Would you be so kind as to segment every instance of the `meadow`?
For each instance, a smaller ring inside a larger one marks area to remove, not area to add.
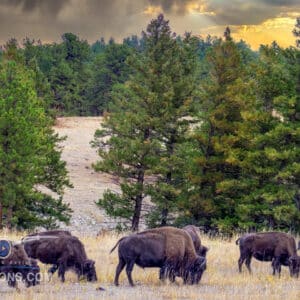
[[[133,279],[136,284],[133,288],[129,286],[125,270],[121,274],[119,288],[112,285],[118,260],[118,255],[116,249],[112,254],[108,253],[122,235],[114,233],[107,233],[97,237],[79,236],[85,246],[88,256],[96,261],[98,283],[77,282],[77,277],[71,272],[66,272],[66,281],[63,285],[55,274],[49,283],[46,275],[48,266],[41,265],[42,279],[41,285],[27,289],[21,282],[19,292],[7,286],[6,282],[0,281],[0,298],[12,300],[58,299],[62,300],[77,299],[132,299],[166,299],[246,299],[300,299],[300,279],[290,278],[287,267],[283,267],[281,277],[271,275],[271,264],[267,262],[263,263],[252,259],[252,268],[253,272],[250,276],[244,265],[242,274],[238,274],[237,263],[239,255],[239,250],[234,237],[231,241],[218,238],[212,239],[206,236],[201,236],[202,243],[210,248],[207,257],[207,269],[204,274],[199,285],[193,286],[184,286],[180,278],[176,278],[176,283],[161,283],[158,278],[158,269],[142,269],[135,266],[133,272]],[[18,240],[23,236],[20,234],[13,234],[5,232],[0,232],[0,237],[12,240]],[[101,286],[105,291],[96,290]]]

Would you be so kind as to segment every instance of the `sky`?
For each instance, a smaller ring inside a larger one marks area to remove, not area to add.
[[[213,36],[222,36],[226,26],[230,27],[232,35],[235,40],[243,39],[254,49],[258,48],[260,44],[269,44],[275,40],[283,47],[294,46],[295,40],[292,31],[296,23],[296,18],[300,16],[300,0],[295,0],[0,0],[0,44],[2,45],[11,38],[17,38],[20,43],[26,36],[36,40],[40,39],[44,43],[60,42],[62,33],[71,32],[77,35],[82,39],[92,43],[103,37],[107,40],[111,37],[118,41],[131,35],[139,35],[144,30],[151,19],[156,18],[159,13],[163,13],[170,22],[171,29],[178,34],[182,34],[187,31],[204,38],[209,34]]]

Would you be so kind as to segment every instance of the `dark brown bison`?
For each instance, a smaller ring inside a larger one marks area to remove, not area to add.
[[[89,281],[96,281],[97,279],[95,267],[95,261],[88,259],[83,245],[78,238],[67,234],[49,235],[36,235],[36,239],[31,235],[23,239],[24,246],[25,250],[29,257],[40,260],[42,263],[54,265],[49,271],[52,275],[57,270],[62,282],[65,282],[65,272],[70,269],[74,270],[79,278],[83,276]]]
[[[251,269],[250,265],[252,256],[260,261],[272,261],[273,275],[275,275],[277,271],[280,277],[281,270],[281,265],[288,266],[290,265],[289,258],[292,257],[297,256],[296,244],[294,238],[290,235],[286,233],[278,232],[266,232],[260,233],[246,234],[238,239],[236,240],[236,244],[239,244],[240,252],[240,257],[238,261],[239,272],[243,271],[242,270],[242,265],[244,261],[250,273],[251,273]],[[291,276],[297,275],[291,266],[290,271]]]
[[[70,236],[72,235],[69,231],[65,230],[61,230],[55,229],[57,230],[51,230],[33,233],[29,234],[24,238],[22,239],[23,243],[26,238],[27,243],[30,240],[37,240],[49,238],[55,238],[58,236],[62,236],[67,235],[65,236]],[[53,265],[48,271],[50,278],[51,278],[53,274],[57,271],[58,267],[57,265]]]
[[[120,239],[111,251],[111,252],[119,245],[118,251],[119,257],[119,263],[116,269],[114,284],[118,285],[119,276],[125,265],[128,279],[131,286],[134,286],[131,274],[135,263],[142,268],[149,267],[155,267],[160,268],[160,279],[164,280],[167,276],[173,281],[178,273],[183,279],[185,283],[195,284],[199,282],[203,273],[206,268],[206,259],[197,255],[195,251],[191,237],[183,230],[171,227],[163,227],[144,231],[140,233],[134,234]]]
[[[39,237],[50,236],[59,236],[64,235],[71,236],[73,235],[69,232],[71,231],[63,230],[50,230],[46,231],[38,232],[29,234],[24,238],[28,239],[30,237],[34,237],[41,236]]]
[[[40,269],[36,261],[28,257],[25,251],[23,246],[21,244],[17,244],[11,243],[11,253],[8,257],[4,259],[0,259],[0,277],[4,276],[7,281],[9,286],[17,288],[17,283],[18,279],[23,281],[27,287],[33,286],[39,284],[40,278]]]
[[[193,225],[188,225],[182,228],[182,229],[186,231],[191,237],[197,254],[201,256],[206,257],[207,252],[209,249],[201,244],[200,236],[198,227],[197,227]]]

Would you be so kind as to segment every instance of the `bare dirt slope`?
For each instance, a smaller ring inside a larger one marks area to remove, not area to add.
[[[54,130],[61,136],[67,136],[67,138],[62,144],[63,148],[62,159],[66,161],[70,179],[74,187],[66,189],[63,202],[70,203],[73,213],[70,224],[67,228],[75,232],[89,235],[93,235],[103,228],[108,228],[113,227],[112,220],[105,216],[105,213],[98,208],[95,203],[101,196],[106,189],[117,189],[112,180],[107,174],[100,173],[96,173],[93,169],[91,165],[96,162],[99,158],[97,154],[96,149],[91,147],[90,143],[93,138],[96,129],[100,128],[102,119],[101,117],[66,117],[64,118],[58,118]]]

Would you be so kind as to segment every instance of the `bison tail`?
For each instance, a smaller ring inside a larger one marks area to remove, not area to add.
[[[239,242],[240,238],[239,238],[235,241],[236,245],[239,245]]]
[[[120,239],[119,239],[115,246],[110,250],[110,255],[112,253],[119,244],[124,238],[124,237]]]

